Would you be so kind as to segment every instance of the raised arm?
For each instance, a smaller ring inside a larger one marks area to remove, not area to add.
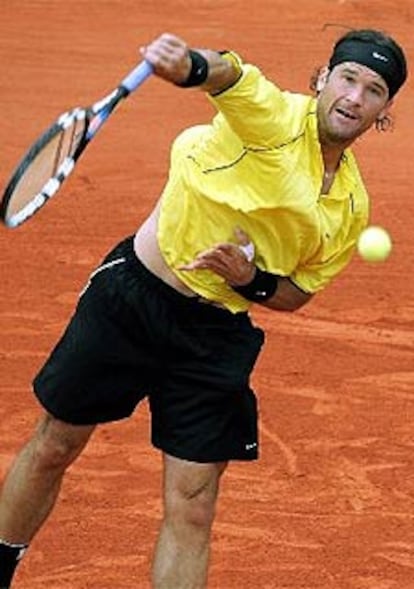
[[[191,49],[181,38],[169,33],[164,33],[140,50],[142,55],[154,68],[154,73],[161,78],[181,87],[198,86],[204,91],[213,94],[219,93],[234,84],[240,75],[241,71],[235,60],[227,59],[219,52],[206,49]]]

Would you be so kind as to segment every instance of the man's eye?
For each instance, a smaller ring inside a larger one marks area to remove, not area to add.
[[[369,91],[376,96],[381,96],[382,94],[381,90],[379,88],[375,87],[371,87],[370,86]]]

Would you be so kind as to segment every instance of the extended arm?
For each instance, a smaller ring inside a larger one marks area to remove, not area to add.
[[[165,33],[141,49],[141,54],[154,68],[154,73],[161,78],[174,84],[180,86],[185,84],[189,78],[193,64],[189,47],[186,42],[174,35]],[[218,52],[206,49],[196,49],[206,62],[206,77],[200,86],[203,91],[215,94],[231,86],[240,77],[240,70],[235,62],[226,59]]]
[[[156,75],[169,82],[179,86],[188,86],[189,79],[197,77],[197,65],[201,68],[203,82],[197,85],[204,91],[214,95],[232,86],[240,76],[241,70],[236,60],[225,58],[221,53],[205,49],[197,49],[196,53],[202,56],[200,61],[192,55],[192,51],[185,41],[174,35],[165,33],[146,46],[141,48],[141,54],[153,67]],[[208,269],[223,277],[234,288],[248,283],[252,280],[256,266],[248,260],[237,244],[223,243],[215,246],[197,256],[192,262],[180,269],[190,271],[200,269]],[[287,278],[279,277],[276,292],[269,298],[258,303],[271,309],[283,311],[293,311],[301,307],[313,296],[302,291]]]

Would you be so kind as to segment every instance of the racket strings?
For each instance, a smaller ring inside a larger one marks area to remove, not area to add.
[[[75,163],[74,158],[76,151],[84,136],[87,123],[84,112],[77,109],[70,118],[65,119],[64,124],[59,120],[39,141],[18,168],[8,188],[7,201],[7,209],[5,217],[6,224],[13,226],[20,223],[26,218],[34,213],[41,205],[57,191],[63,181],[73,169]]]

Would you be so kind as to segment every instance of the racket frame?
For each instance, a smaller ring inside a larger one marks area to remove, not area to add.
[[[34,215],[51,198],[57,193],[63,183],[73,171],[77,161],[89,143],[93,139],[119,103],[140,86],[153,72],[152,66],[144,60],[128,74],[116,89],[87,108],[77,107],[60,115],[56,121],[46,130],[28,150],[14,172],[5,190],[0,206],[0,217],[5,225],[10,228],[17,227]],[[37,193],[21,209],[10,216],[8,210],[13,197],[14,191],[34,160],[49,143],[56,137],[74,124],[74,134],[76,130],[76,122],[85,123],[83,131],[79,137],[73,137],[68,155],[62,161],[49,179]]]

